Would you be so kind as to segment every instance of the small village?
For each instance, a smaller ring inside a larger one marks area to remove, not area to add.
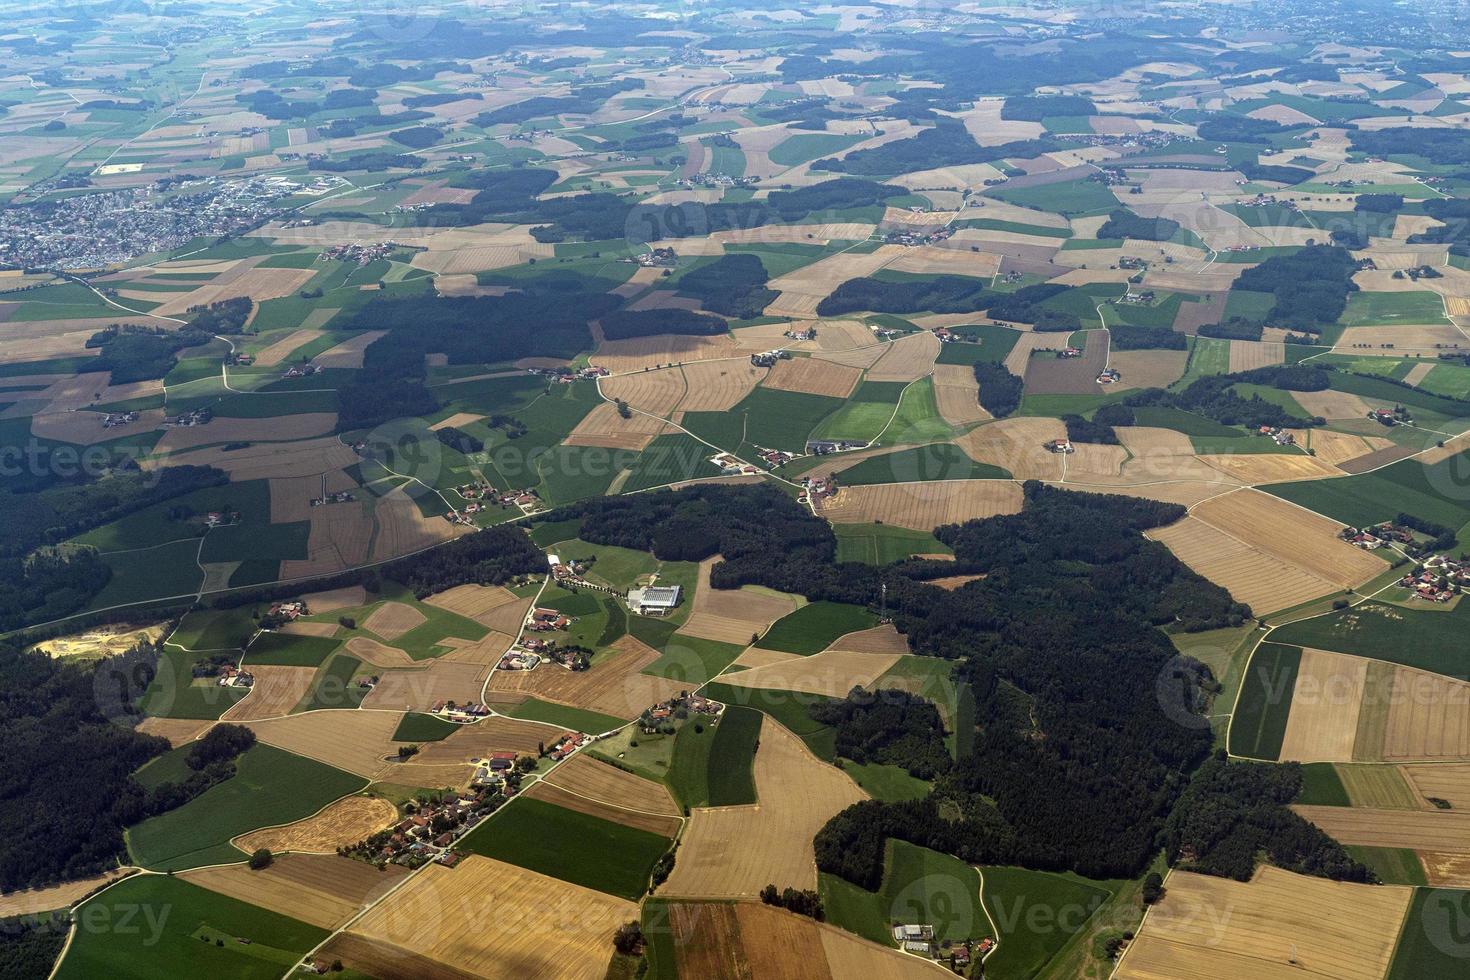
[[[213,409],[206,407],[202,407],[174,416],[166,416],[162,423],[165,428],[180,427],[191,427],[207,425],[214,419]]]
[[[952,969],[962,973],[968,969],[972,961],[983,960],[996,945],[994,939],[987,937],[975,943],[944,940],[936,940],[933,926],[928,924],[902,924],[893,926],[892,933],[894,940],[905,952],[947,962]]]
[[[683,720],[695,716],[710,718],[718,718],[724,711],[725,705],[696,694],[682,693],[676,697],[657,703],[644,711],[638,721],[639,727],[644,734],[654,734],[665,728],[673,719]]]
[[[109,429],[114,428],[137,422],[139,418],[139,413],[134,411],[117,413],[107,413],[103,415],[101,422],[103,429]]]
[[[1419,571],[1406,574],[1397,584],[1411,592],[1409,597],[1437,603],[1449,603],[1459,596],[1466,585],[1470,583],[1470,563],[1453,560],[1445,556],[1435,555],[1423,562],[1419,567]]]

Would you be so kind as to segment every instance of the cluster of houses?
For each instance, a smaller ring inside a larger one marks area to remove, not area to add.
[[[235,352],[233,351],[226,355],[224,362],[226,366],[239,366],[244,367],[253,365],[255,361],[255,356],[249,353]]]
[[[724,711],[725,705],[696,694],[682,693],[678,696],[661,702],[644,711],[639,720],[640,727],[645,734],[653,734],[658,732],[660,728],[674,718],[685,718],[696,715],[707,717],[718,717]]]
[[[1121,380],[1121,375],[1119,371],[1113,368],[1109,367],[1100,372],[1096,379],[1097,384],[1108,385],[1114,384]]]
[[[517,649],[513,648],[505,653],[497,664],[497,670],[506,671],[526,671],[535,669],[540,663],[541,659],[538,654],[526,649]],[[539,643],[543,641],[531,641]]]
[[[683,189],[706,187],[741,187],[752,186],[759,182],[759,177],[735,177],[721,173],[703,172],[685,178],[678,179],[677,186]]]
[[[574,752],[592,741],[594,736],[588,734],[567,732],[557,739],[547,751],[546,755],[554,761],[561,761]]]
[[[756,367],[768,368],[772,367],[780,360],[793,358],[791,352],[784,350],[772,350],[759,353],[753,353],[750,357],[751,364]],[[793,336],[790,332],[786,336]]]
[[[648,616],[664,616],[674,611],[680,604],[682,597],[682,589],[680,585],[662,586],[654,584],[640,588],[630,589],[626,597],[626,602],[629,609],[639,615]]]
[[[491,752],[489,757],[475,761],[476,770],[472,780],[472,785],[484,787],[506,787],[509,775],[523,768],[534,768],[534,763],[527,759],[531,766],[517,766],[518,758],[517,753],[510,751]],[[512,786],[508,789],[513,793],[516,787]]]
[[[206,407],[203,407],[175,416],[164,417],[163,427],[190,427],[206,425],[213,420],[213,409]]]
[[[534,488],[501,491],[486,483],[476,482],[455,487],[454,492],[469,503],[445,516],[453,523],[472,524],[467,516],[482,512],[487,505],[494,504],[504,507],[516,507],[524,514],[532,513],[540,508],[540,497]]]
[[[595,366],[587,366],[574,371],[568,368],[558,368],[532,367],[527,369],[528,373],[535,375],[553,378],[559,383],[569,384],[577,381],[594,380],[607,376],[609,372],[607,368]]]
[[[210,511],[204,515],[203,522],[206,528],[214,528],[234,525],[241,521],[241,516],[238,511],[230,510]]]
[[[1470,564],[1435,555],[1423,562],[1418,572],[1406,574],[1399,582],[1400,586],[1410,590],[1411,597],[1439,603],[1449,603],[1465,585],[1470,585]]]
[[[815,327],[805,327],[800,329],[791,329],[784,332],[784,336],[795,341],[811,341],[816,339],[817,332]]]
[[[1067,438],[1058,438],[1050,441],[1044,444],[1044,448],[1049,452],[1055,454],[1070,454],[1075,452],[1075,448]]]
[[[641,254],[633,260],[640,266],[646,268],[672,268],[677,266],[678,258],[674,249],[670,247],[653,247],[650,252]]]
[[[952,237],[954,231],[953,227],[946,226],[933,230],[914,230],[892,231],[885,236],[885,243],[911,247],[915,247],[940,243]]]
[[[806,444],[806,452],[810,455],[826,455],[850,450],[867,448],[869,443],[847,440],[809,440]]]
[[[761,471],[754,465],[747,463],[728,453],[719,453],[709,458],[709,462],[719,468],[722,474],[727,476],[736,475],[759,475]]]
[[[548,632],[566,630],[573,620],[557,610],[544,608],[534,608],[529,615],[525,627],[528,631],[537,632]]]
[[[307,363],[298,365],[293,365],[287,369],[283,376],[284,379],[288,379],[311,376],[320,373],[323,369],[314,363],[308,362]]]
[[[498,787],[484,785],[469,793],[446,791],[433,801],[405,803],[404,817],[395,825],[351,846],[340,849],[339,854],[381,866],[391,863],[415,869],[436,858],[447,864],[455,863],[446,849],[505,802],[506,797]]]
[[[108,413],[103,416],[101,423],[104,429],[109,429],[129,424],[138,421],[139,417],[139,413],[135,411],[115,413]]]
[[[595,563],[595,558],[583,559],[570,559],[564,560],[557,555],[548,555],[548,562],[553,579],[559,583],[578,585],[583,584],[583,577],[591,566]]]
[[[1057,352],[1058,358],[1073,358],[1080,357],[1083,353],[1083,349],[1071,346],[1067,346]]]
[[[977,943],[944,941],[936,942],[933,927],[927,924],[901,924],[893,927],[892,933],[895,941],[907,952],[937,959],[947,959],[957,971],[963,972],[974,959],[983,959],[995,945],[994,939],[987,937]]]
[[[284,602],[277,602],[272,604],[263,618],[262,622],[283,623],[293,622],[303,616],[310,614],[306,602],[302,600]]]
[[[432,703],[430,713],[443,720],[460,724],[468,723],[489,715],[491,710],[484,704],[477,702],[469,702],[460,704],[453,700],[439,700]]]
[[[351,502],[356,499],[352,491],[335,491],[327,493],[324,497],[312,498],[309,502],[310,506],[313,507],[339,503]]]
[[[388,258],[398,245],[392,241],[364,245],[355,243],[332,245],[322,252],[322,258],[346,262],[354,262],[359,266],[364,266],[375,260]]]
[[[242,667],[231,665],[225,665],[220,668],[216,677],[218,686],[236,688],[249,688],[254,686],[254,678],[252,674]]]
[[[1400,424],[1404,424],[1412,421],[1412,417],[1406,408],[1400,405],[1390,409],[1371,409],[1367,414],[1368,418],[1387,427],[1392,427]]]
[[[1258,434],[1272,439],[1279,446],[1295,446],[1295,435],[1279,427],[1261,424],[1258,428]]]
[[[831,475],[824,477],[806,477],[801,481],[805,491],[797,497],[799,503],[815,502],[835,496],[839,489],[836,479]]]

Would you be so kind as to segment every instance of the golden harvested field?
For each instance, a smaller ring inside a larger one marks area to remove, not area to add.
[[[612,954],[611,938],[618,926],[639,916],[636,904],[474,854],[452,870],[433,864],[358,921],[347,933],[399,948],[467,974],[488,978],[560,977],[569,980],[603,980]],[[344,958],[344,962],[369,975],[383,975],[384,963]]]
[[[317,329],[299,329],[275,341],[255,354],[255,366],[274,366],[279,364],[297,349],[323,336],[324,331]]]
[[[1230,340],[1229,345],[1229,369],[1232,373],[1285,363],[1285,345],[1281,343],[1240,340]]]
[[[450,523],[442,518],[429,518],[424,516],[412,498],[399,486],[380,498],[374,510],[374,518],[378,526],[378,532],[372,544],[370,560],[378,560],[399,556],[421,550],[464,533],[472,533],[470,529]]]
[[[1354,356],[1372,356],[1401,357],[1417,355],[1433,357],[1442,349],[1465,344],[1465,337],[1454,325],[1397,325],[1389,327],[1351,327],[1344,329],[1334,350]],[[1391,347],[1381,346],[1390,343]]]
[[[1061,480],[1064,470],[1063,457],[1048,452],[1043,448],[1046,443],[1066,436],[1065,425],[1058,420],[1043,418],[1017,418],[1013,417],[983,424],[953,441],[976,462],[992,464],[1006,469],[1017,479]]]
[[[1084,443],[1073,443],[1074,453],[1064,456],[1065,476],[1063,483],[1085,483],[1096,480],[1110,482],[1122,476],[1122,468],[1127,459],[1127,452],[1120,446]]]
[[[681,817],[674,815],[653,813],[615,805],[579,794],[571,790],[543,781],[538,781],[524,794],[529,797],[570,810],[610,822],[654,833],[672,840],[677,835],[682,822]]]
[[[379,682],[363,701],[363,707],[398,711],[429,711],[437,701],[473,702],[479,700],[488,667],[475,663],[460,663],[441,658],[431,662],[427,668],[390,670],[381,674]]]
[[[839,698],[844,697],[855,686],[869,687],[898,661],[900,654],[852,652],[831,649],[815,654],[721,676],[721,681],[735,687],[793,691]]]
[[[465,425],[482,419],[484,415],[473,413],[456,413],[444,419],[429,426],[429,430],[436,432],[452,427],[461,427]]]
[[[959,365],[937,364],[934,369],[933,382],[936,401],[939,412],[946,422],[953,426],[961,426],[991,419],[991,414],[978,404],[978,386],[972,368]]]
[[[869,276],[899,258],[907,251],[904,247],[885,245],[870,253],[845,252],[828,257],[769,281],[768,288],[779,291],[780,295],[767,307],[766,315],[810,318],[814,316],[818,303],[825,298],[839,285],[847,280]]]
[[[982,278],[993,277],[999,270],[1001,256],[987,252],[972,252],[965,248],[950,248],[934,246],[921,246],[907,249],[906,253],[891,263],[887,268],[894,271],[926,275],[958,275]]]
[[[260,871],[253,871],[243,864],[201,869],[180,874],[181,878],[201,887],[329,930],[341,927],[365,905],[375,900],[398,883],[411,872],[400,865],[388,865],[381,873],[373,864],[333,855],[279,855],[270,866]]]
[[[906,654],[910,652],[907,639],[891,623],[846,634],[833,641],[827,649],[859,653],[892,654]]]
[[[1381,980],[1385,978],[1412,894],[1408,887],[1351,884],[1293,874],[1264,865],[1248,883],[1186,872],[1174,872],[1167,877],[1164,899],[1150,910],[1138,937],[1123,956],[1114,976],[1118,980],[1287,980],[1309,976],[1349,980]]]
[[[312,614],[332,612],[341,609],[363,605],[366,600],[366,590],[360,585],[306,594],[302,596]]]
[[[1116,428],[1118,437],[1123,446],[1135,457],[1174,456],[1194,456],[1193,444],[1188,436],[1175,430],[1170,429],[1136,426]]]
[[[366,663],[376,667],[401,667],[410,668],[424,665],[420,665],[401,649],[388,646],[369,637],[358,635],[347,640],[344,650]]]
[[[1295,805],[1292,809],[1344,844],[1374,846],[1464,854],[1470,853],[1470,813],[1451,810],[1428,809],[1424,810]]]
[[[954,975],[937,963],[880,946],[834,927],[775,907],[752,902],[670,903],[668,921],[680,976],[776,978],[780,980],[828,980],[861,977],[867,980],[910,980]]]
[[[1203,455],[1199,457],[1203,462],[1236,480],[1249,485],[1256,485],[1339,476],[1341,472],[1323,460],[1301,453],[1261,453],[1233,455]]]
[[[360,625],[385,640],[390,642],[397,639],[405,633],[427,621],[426,617],[418,609],[404,603],[391,601],[380,604]]]
[[[514,637],[492,630],[478,641],[468,641],[453,637],[444,638],[440,645],[450,648],[450,652],[444,654],[437,659],[447,662],[477,664],[485,667],[496,664],[514,643]]]
[[[665,418],[672,413],[687,393],[685,375],[676,367],[602,379],[598,383],[604,398],[621,399],[635,409]]]
[[[1399,666],[1394,669],[1381,756],[1384,761],[1433,761],[1470,760],[1470,684],[1430,672]]]
[[[1363,419],[1373,406],[1358,395],[1328,390],[1318,392],[1293,392],[1292,397],[1307,411],[1313,415],[1329,419]]]
[[[193,306],[215,303],[231,298],[250,297],[258,304],[266,300],[288,296],[300,290],[315,274],[315,269],[291,269],[254,268],[232,270],[190,292],[166,294],[170,297],[150,312],[157,316],[180,316]],[[153,298],[161,294],[148,294]]]
[[[1310,448],[1320,460],[1335,466],[1368,454],[1393,447],[1394,443],[1382,437],[1369,437],[1333,431],[1323,428],[1314,428],[1306,430],[1294,430],[1298,444]]]
[[[1107,364],[1121,373],[1122,381],[1113,388],[1139,388],[1168,387],[1184,375],[1188,354],[1184,351],[1156,350],[1112,351]]]
[[[423,602],[487,625],[480,617],[489,616],[508,605],[518,604],[524,601],[508,590],[499,586],[484,586],[473,584],[464,584],[428,597]]]
[[[1311,649],[1303,649],[1280,756],[1280,761],[1317,762],[1346,762],[1352,760],[1369,661],[1360,658]]]
[[[1457,810],[1470,810],[1470,764],[1440,764],[1436,765],[1413,765],[1397,767],[1421,801],[1433,797],[1446,800]],[[1432,806],[1425,802],[1421,802],[1420,806]]]
[[[866,345],[840,350],[819,350],[812,355],[814,359],[829,363],[862,370],[870,368],[887,353],[890,342],[879,342],[874,340]]]
[[[378,339],[385,335],[386,331],[364,331],[332,347],[313,358],[313,362],[322,368],[345,369],[362,369],[365,350]]]
[[[1194,508],[1192,515],[1263,553],[1297,566],[1341,588],[1355,587],[1384,571],[1387,563],[1371,554],[1336,538],[1343,525],[1272,496],[1252,489],[1244,489],[1216,497]]]
[[[584,797],[601,801],[614,806],[666,816],[681,816],[681,810],[664,785],[632,774],[607,763],[600,762],[584,753],[579,753],[556,768],[544,778],[546,782]]]
[[[624,340],[604,341],[590,358],[590,364],[605,367],[614,375],[708,359],[744,357],[769,347],[760,336],[752,336],[749,330],[743,330],[738,335],[704,336],[658,335]]]
[[[0,916],[7,918],[64,909],[98,889],[133,872],[134,868],[126,867],[103,874],[91,876],[44,888],[17,890],[0,895]]]
[[[872,330],[860,321],[848,319],[836,319],[832,320],[818,320],[806,325],[816,331],[815,345],[818,350],[823,352],[844,351],[862,348],[873,347],[878,342]]]
[[[142,719],[136,726],[136,730],[146,734],[155,735],[168,739],[173,748],[193,740],[200,734],[214,724],[210,720],[172,719],[148,717]]]
[[[358,500],[309,508],[307,519],[310,523],[307,546],[308,558],[301,560],[285,560],[281,562],[280,578],[287,580],[335,572],[367,562],[374,527],[375,503],[365,492],[358,492]]]
[[[311,816],[286,825],[256,830],[235,839],[236,845],[248,853],[260,848],[266,848],[277,854],[285,852],[334,853],[339,846],[346,846],[361,841],[394,822],[398,814],[393,804],[381,798],[365,796],[350,796],[334,802]]]
[[[596,406],[562,442],[569,446],[584,446],[631,450],[642,450],[659,435],[672,430],[666,422],[650,415],[633,412],[630,418],[623,418],[613,402],[605,402]]]
[[[941,343],[929,330],[900,338],[891,344],[888,350],[867,372],[864,380],[873,381],[912,382],[933,372]]]
[[[535,756],[541,743],[555,740],[557,729],[549,725],[497,716],[493,716],[464,726],[444,739],[421,745],[421,750],[416,759],[429,764],[440,765],[469,764],[472,759],[482,759],[497,751],[506,751]]]
[[[337,421],[337,413],[300,413],[293,415],[262,419],[239,418],[217,418],[205,425],[172,428],[166,429],[156,445],[155,453],[165,454],[212,444],[236,442],[288,442],[322,435],[333,430]],[[191,454],[186,462],[196,463],[198,457]],[[316,472],[322,472],[319,459]]]
[[[739,644],[747,644],[752,635],[763,633],[774,621],[796,610],[796,601],[747,589],[731,590],[714,590],[710,584],[710,572],[714,565],[723,560],[720,555],[701,561],[692,612],[678,633]]]
[[[386,760],[388,756],[395,753],[397,744],[391,739],[403,715],[399,711],[327,709],[249,723],[260,741],[346,771],[372,778],[393,765]]]
[[[295,707],[307,693],[317,668],[261,665],[249,665],[247,653],[247,665],[256,682],[247,697],[232,706],[221,716],[221,720],[240,723],[285,715]]]
[[[295,635],[330,638],[335,637],[342,628],[336,623],[296,621],[279,626],[276,631],[288,635]]]
[[[811,843],[817,831],[837,812],[868,797],[840,770],[817,759],[796,736],[768,716],[764,719],[753,769],[759,803],[749,806],[694,809],[681,841],[678,863],[660,893],[675,897],[732,898],[754,899],[767,883],[807,890],[816,888],[816,867]]]
[[[733,663],[742,667],[751,668],[783,663],[798,658],[802,655],[780,651],[766,650],[752,646],[747,648],[741,654]]]
[[[90,446],[102,442],[152,431],[158,428],[163,420],[164,414],[162,410],[140,411],[138,421],[104,429],[102,422],[103,414],[78,411],[34,415],[31,420],[30,433],[39,438]]]
[[[574,672],[547,661],[531,671],[495,671],[490,677],[488,692],[529,696],[628,719],[635,718],[645,709],[688,688],[678,682],[639,673],[661,655],[629,633],[612,646],[613,654],[586,671]]]
[[[728,411],[746,397],[767,374],[767,369],[755,367],[746,360],[694,362],[681,367],[688,393],[678,405],[679,411]]]
[[[257,444],[241,449],[226,451],[217,447],[192,452],[176,460],[147,460],[143,464],[148,470],[176,463],[219,468],[229,474],[234,482],[265,478],[310,476],[360,463],[359,456],[333,436],[281,444]]]
[[[764,382],[765,387],[789,391],[802,392],[846,399],[862,378],[862,373],[859,369],[836,364],[814,358],[794,358],[789,360],[779,360],[770,370]]]
[[[958,480],[842,487],[836,495],[820,503],[820,516],[837,523],[871,523],[875,521],[925,531],[945,524],[1020,512],[1022,504],[1022,489],[1017,482],[1002,480]]]
[[[1189,515],[1175,524],[1145,532],[1147,537],[1165,544],[1176,557],[1197,573],[1226,589],[1236,601],[1248,604],[1256,615],[1297,605],[1338,590],[1333,584],[1300,568],[1258,551],[1248,544],[1232,537],[1195,517]]]

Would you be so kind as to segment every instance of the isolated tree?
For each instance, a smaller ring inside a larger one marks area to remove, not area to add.
[[[273,862],[273,854],[269,849],[261,848],[254,851],[248,861],[248,865],[251,870],[262,870],[270,866]]]

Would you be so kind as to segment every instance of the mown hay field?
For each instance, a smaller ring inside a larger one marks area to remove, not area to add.
[[[1350,761],[1353,757],[1358,728],[1359,710],[1362,704],[1369,665],[1368,660],[1312,649],[1303,649],[1280,755],[1280,761],[1317,762]]]
[[[796,609],[795,601],[774,594],[743,589],[735,590],[714,590],[710,584],[710,569],[723,558],[715,556],[700,563],[693,606],[690,617],[678,631],[687,635],[744,645],[749,643],[751,636],[763,633],[772,623]]]
[[[1410,888],[1334,882],[1262,866],[1249,883],[1185,872],[1173,872],[1167,879],[1164,899],[1150,910],[1137,938],[1125,953],[1114,975],[1119,980],[1290,980],[1306,975],[1351,980],[1381,980],[1386,976],[1412,894]]]
[[[1018,483],[1001,480],[962,480],[842,487],[835,496],[822,501],[819,514],[830,521],[841,523],[883,523],[929,532],[940,525],[1020,512],[1022,504],[1022,490]]]
[[[780,360],[774,365],[763,383],[765,387],[823,395],[839,398],[847,398],[862,377],[862,372],[856,368],[835,364],[815,358],[793,358],[788,360]]]
[[[255,678],[255,684],[245,698],[232,706],[221,716],[221,720],[234,723],[240,723],[285,715],[295,707],[307,693],[316,672],[314,667],[252,665],[248,668]]]
[[[756,753],[754,767],[758,804],[693,810],[681,844],[675,869],[661,890],[664,895],[682,897],[753,899],[769,882],[802,889],[816,888],[816,867],[811,843],[816,833],[836,812],[867,797],[846,774],[816,758],[796,736],[767,716],[762,725],[760,750]]]
[[[494,671],[490,676],[487,691],[502,695],[522,695],[598,712],[620,718],[633,718],[652,705],[675,695],[683,688],[680,683],[640,672],[660,656],[659,651],[626,634],[612,646],[613,654],[585,671],[572,671],[552,662],[545,662],[531,671]]]
[[[398,865],[388,865],[381,871],[373,865],[334,855],[280,855],[265,869],[255,871],[242,864],[200,869],[179,875],[186,881],[218,893],[327,929],[340,928],[367,903],[375,900],[409,874],[408,869]]]
[[[334,802],[316,814],[290,824],[250,832],[236,839],[235,844],[248,853],[263,847],[277,854],[285,852],[334,853],[337,847],[357,843],[393,822],[397,816],[397,809],[385,799],[366,796],[350,796]]]
[[[830,697],[845,697],[854,686],[869,687],[898,661],[900,653],[871,653],[828,650],[813,655],[791,659],[722,676],[721,681],[732,686],[799,692]]]
[[[403,950],[464,974],[489,978],[562,977],[572,980],[602,980],[612,955],[612,936],[618,926],[639,916],[636,904],[479,855],[470,855],[452,870],[434,864],[355,923],[347,934]],[[370,959],[359,949],[342,957],[345,964],[369,975],[398,975],[390,958]],[[335,954],[330,944],[324,952],[329,959]]]
[[[388,755],[396,753],[396,743],[391,739],[401,719],[401,712],[328,709],[249,723],[259,741],[372,779],[389,766]]]

